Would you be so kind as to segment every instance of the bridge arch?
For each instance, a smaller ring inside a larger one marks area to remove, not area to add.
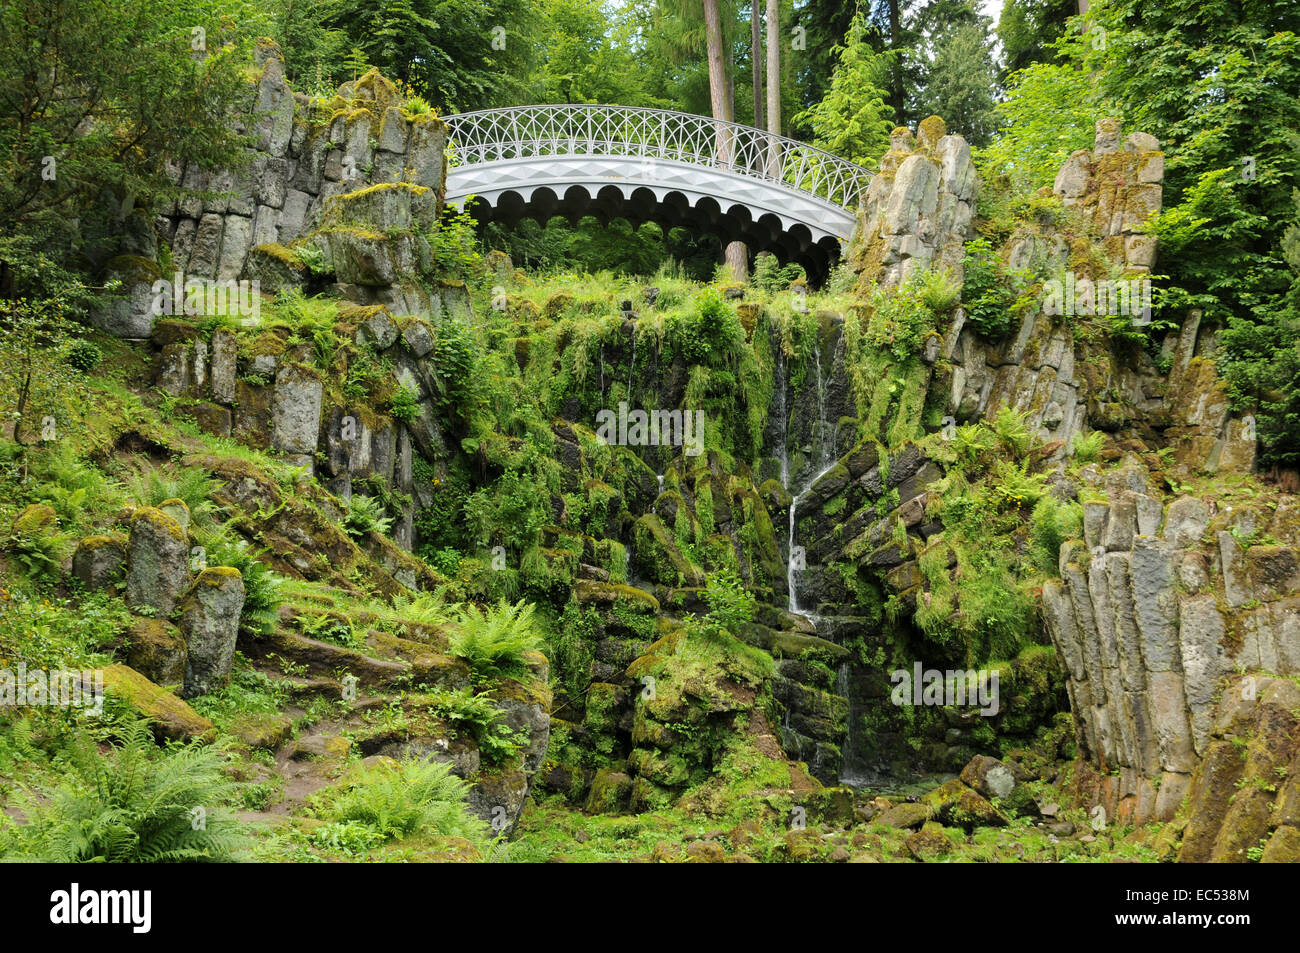
[[[588,214],[603,222],[622,217],[635,226],[648,221],[716,236],[723,242],[742,240],[754,251],[771,251],[783,262],[800,262],[816,284],[823,280],[852,236],[858,199],[872,174],[866,169],[810,145],[745,126],[677,112],[620,106],[554,105],[485,110],[444,117],[449,127],[447,203],[462,204],[473,195],[476,218],[511,225],[526,217],[543,222],[558,214],[575,221]]]

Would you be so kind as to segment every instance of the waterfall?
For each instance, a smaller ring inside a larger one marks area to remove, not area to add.
[[[787,570],[788,610],[792,613],[799,614],[795,580],[795,562],[794,558],[795,546],[795,526],[797,498],[792,498],[789,510],[789,519],[787,549]]]
[[[849,672],[850,664],[846,661],[837,668],[836,693],[847,699],[849,703],[846,736],[841,748],[842,758],[838,781],[842,784],[857,787],[865,784],[872,780],[871,773],[860,757],[856,747],[856,737],[855,724],[858,717],[858,713],[851,690]]]
[[[664,493],[665,478],[664,474],[657,474],[658,492],[660,496]]]
[[[816,616],[802,611],[799,606],[796,588],[796,571],[795,565],[796,535],[795,528],[798,504],[821,477],[835,465],[833,441],[829,444],[826,435],[829,425],[826,416],[826,389],[821,367],[821,349],[817,348],[814,353],[817,418],[812,438],[816,445],[816,471],[798,493],[794,493],[789,486],[788,464],[786,460],[785,439],[782,440],[782,460],[783,482],[792,493],[788,523],[787,564],[788,611],[807,617],[816,624]],[[783,391],[780,404],[783,408],[785,401]],[[784,362],[779,360],[778,367],[784,369]]]

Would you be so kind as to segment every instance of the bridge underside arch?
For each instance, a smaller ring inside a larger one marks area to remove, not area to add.
[[[471,197],[474,216],[481,222],[496,221],[510,228],[526,217],[543,223],[558,215],[575,222],[588,215],[603,223],[622,217],[635,227],[652,221],[665,228],[682,228],[696,234],[716,236],[721,242],[744,241],[752,253],[771,252],[783,263],[796,262],[803,266],[813,284],[821,284],[837,261],[855,223],[849,212],[809,195],[794,192],[778,184],[722,170],[677,162],[623,157],[542,158],[498,161],[448,170],[447,203],[462,204]]]

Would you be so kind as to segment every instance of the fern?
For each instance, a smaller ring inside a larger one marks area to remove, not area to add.
[[[360,539],[372,531],[387,535],[391,531],[392,518],[386,515],[383,503],[375,498],[355,494],[348,499],[347,510],[343,523],[344,531],[354,539]]]
[[[232,567],[240,572],[244,582],[245,599],[241,614],[240,625],[248,632],[260,635],[270,634],[279,620],[278,610],[282,600],[283,577],[268,568],[258,557],[266,550],[252,552],[245,540],[232,541],[219,535],[208,546],[208,561],[210,565]]]
[[[195,468],[186,468],[173,475],[159,471],[137,474],[129,480],[129,489],[144,505],[156,506],[170,499],[181,499],[188,507],[192,524],[196,527],[205,527],[211,525],[215,517],[216,508],[211,498],[216,486],[203,470]]]
[[[521,601],[513,605],[503,600],[495,609],[482,610],[473,604],[463,607],[457,620],[457,630],[450,638],[450,653],[467,662],[478,680],[520,674],[524,668],[524,652],[539,650],[543,642],[533,623],[534,607]]]
[[[312,834],[315,845],[351,852],[421,833],[431,833],[483,841],[487,827],[467,811],[466,800],[470,785],[452,773],[449,763],[411,761],[400,764],[381,763],[365,770],[347,787],[314,796],[309,802],[311,814],[332,823]]]
[[[28,822],[13,832],[14,854],[23,859],[56,862],[162,862],[230,860],[247,839],[242,826],[220,807],[234,792],[235,786],[222,773],[225,761],[219,750],[196,743],[164,750],[155,747],[148,722],[139,720],[117,725],[118,740],[106,755],[86,735],[80,738],[67,750],[65,779],[52,793],[24,792],[22,800]]]

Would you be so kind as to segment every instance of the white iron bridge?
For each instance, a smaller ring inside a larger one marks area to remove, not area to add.
[[[817,284],[824,278],[853,234],[859,197],[871,178],[869,170],[808,144],[743,125],[674,111],[606,105],[537,105],[466,112],[443,117],[449,126],[447,203],[462,205],[472,196],[474,213],[479,222],[497,220],[510,227],[524,217],[544,222],[559,214],[575,222],[588,215],[604,223],[619,217],[636,226],[648,221],[716,236],[723,242],[744,241],[753,252],[771,251],[783,262],[799,262]]]

